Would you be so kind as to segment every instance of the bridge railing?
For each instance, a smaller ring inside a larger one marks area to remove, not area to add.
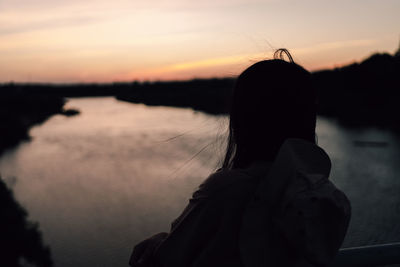
[[[344,248],[339,250],[339,252],[335,259],[334,263],[331,265],[332,267],[341,266],[380,266],[385,265],[400,264],[400,242],[398,243],[394,243],[377,245],[358,247]]]

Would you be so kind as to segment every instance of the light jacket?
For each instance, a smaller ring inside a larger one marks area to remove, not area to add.
[[[157,247],[154,253],[154,265],[179,267],[232,266],[250,267],[267,266],[327,266],[335,256],[344,238],[350,219],[350,204],[344,193],[338,189],[328,180],[331,164],[328,156],[320,147],[300,139],[288,139],[282,146],[274,162],[257,162],[247,169],[221,170],[211,175],[193,195],[188,205],[181,215],[172,224],[171,231]]]
[[[249,202],[243,215],[243,220],[241,231],[240,245],[241,257],[245,266],[253,267],[264,266],[327,266],[332,262],[344,239],[350,219],[351,209],[350,203],[344,193],[340,190],[328,179],[331,167],[331,162],[325,151],[316,145],[301,139],[288,139],[282,146],[266,177],[261,180],[254,195],[253,201]]]

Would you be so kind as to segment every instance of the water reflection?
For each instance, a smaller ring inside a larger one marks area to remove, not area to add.
[[[126,266],[132,245],[153,233],[167,230],[172,219],[178,215],[194,188],[214,170],[222,154],[227,121],[225,116],[212,116],[186,109],[147,106],[120,102],[112,98],[84,98],[71,100],[67,105],[80,110],[81,114],[74,117],[54,116],[44,124],[31,130],[33,140],[4,155],[0,161],[0,169],[5,177],[19,177],[14,189],[17,198],[28,210],[33,219],[39,221],[44,233],[44,240],[51,246],[56,266]],[[400,229],[396,223],[400,218],[400,195],[399,166],[400,152],[399,139],[389,132],[375,129],[351,130],[343,128],[331,120],[319,118],[317,129],[319,144],[330,154],[333,163],[332,178],[338,186],[347,193],[353,204],[353,217],[345,246],[358,245],[400,240]],[[354,141],[373,142],[386,142],[387,146],[356,146]]]

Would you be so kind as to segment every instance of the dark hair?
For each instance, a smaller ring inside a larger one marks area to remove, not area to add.
[[[257,62],[240,74],[236,81],[231,102],[228,143],[222,168],[226,169],[235,168],[242,168],[257,160],[273,161],[284,140],[288,138],[301,138],[315,143],[316,109],[316,92],[313,86],[310,73],[294,62],[289,52],[285,49],[278,49],[274,55],[274,59]],[[289,63],[283,59],[284,55],[288,57]]]

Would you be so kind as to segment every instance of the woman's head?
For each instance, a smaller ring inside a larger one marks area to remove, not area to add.
[[[229,140],[223,168],[245,167],[256,160],[265,160],[272,161],[284,140],[288,138],[301,138],[315,143],[316,107],[316,93],[312,83],[311,74],[300,66],[294,63],[287,49],[278,49],[273,60],[266,60],[258,62],[246,69],[237,79],[234,89],[230,113]],[[291,62],[283,61],[283,54],[287,55]]]

